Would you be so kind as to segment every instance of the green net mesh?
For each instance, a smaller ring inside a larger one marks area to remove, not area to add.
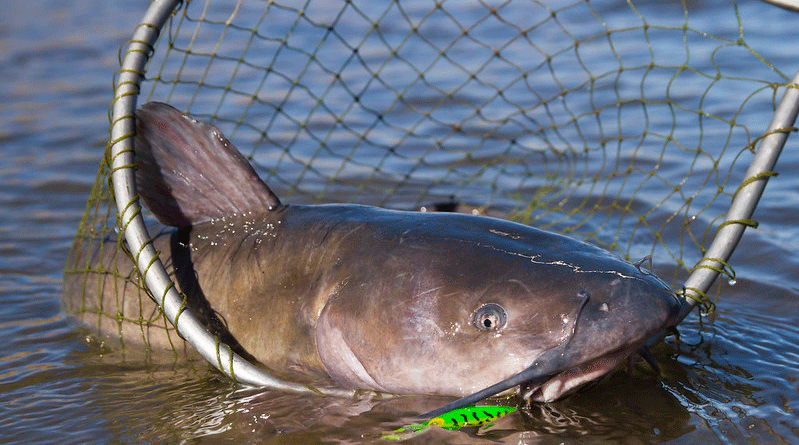
[[[731,2],[723,15],[685,2],[507,1],[490,5],[481,2],[257,1],[192,1],[182,4],[162,30],[145,75],[138,104],[153,100],[165,101],[203,121],[214,123],[252,162],[265,181],[285,203],[351,202],[412,210],[444,202],[458,203],[459,208],[514,220],[581,238],[633,260],[652,254],[657,272],[677,288],[710,243],[741,180],[778,98],[789,78],[750,45],[746,16]],[[96,268],[86,258],[93,245],[116,232],[116,210],[109,187],[109,159],[102,162],[66,275],[89,277],[69,284],[83,289],[110,275],[124,277],[130,286],[141,288],[124,251],[117,252],[117,266]],[[99,325],[124,319],[139,327],[167,323],[140,292],[120,298],[117,307],[95,307],[84,299],[70,302],[70,310],[84,313]],[[124,316],[121,306],[139,304],[138,317]]]

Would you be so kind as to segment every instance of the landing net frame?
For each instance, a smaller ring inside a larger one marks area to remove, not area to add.
[[[120,68],[115,77],[114,100],[111,109],[111,136],[108,151],[114,199],[118,209],[118,225],[134,258],[145,284],[166,316],[184,339],[210,363],[233,380],[242,384],[301,392],[323,393],[340,396],[353,396],[355,391],[313,388],[276,379],[232,352],[230,348],[211,335],[183,305],[183,300],[171,280],[151,243],[137,195],[134,172],[135,161],[133,152],[134,116],[147,63],[155,48],[159,35],[171,16],[184,4],[180,1],[156,1],[152,2],[125,49]],[[757,225],[752,216],[769,178],[775,174],[774,168],[799,113],[799,71],[789,83],[774,113],[773,120],[760,139],[756,154],[734,195],[724,221],[719,225],[712,242],[690,273],[678,295],[690,304],[679,319],[683,319],[698,302],[707,302],[707,295],[718,275],[731,273],[728,264],[729,259],[747,227]],[[784,7],[795,7],[794,3],[782,1],[776,2]]]

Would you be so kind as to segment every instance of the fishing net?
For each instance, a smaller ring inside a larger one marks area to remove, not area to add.
[[[568,234],[606,248],[634,261],[651,254],[658,274],[707,309],[713,304],[707,290],[720,272],[734,278],[728,259],[744,227],[757,224],[750,217],[796,115],[795,80],[762,55],[750,39],[758,9],[790,13],[762,3],[706,8],[692,2],[603,2],[581,1],[428,2],[197,0],[170,5],[154,2],[131,40],[120,49],[120,69],[116,74],[109,149],[103,161],[67,267],[68,293],[79,294],[105,276],[122,276],[131,290],[118,305],[137,304],[149,294],[168,307],[173,288],[152,256],[131,181],[132,114],[138,104],[158,99],[216,126],[249,158],[259,173],[284,203],[350,202],[402,209],[441,208],[442,202],[462,211],[488,214]],[[142,309],[139,317],[123,316],[119,307],[95,307],[83,298],[71,300],[69,309],[100,325],[124,321],[144,331],[148,324],[167,325],[182,313],[179,307],[162,312]],[[149,291],[132,270],[92,266],[87,253],[102,239],[116,239],[116,231],[130,237],[113,244],[118,264],[135,259],[148,276]],[[205,357],[233,373],[236,359],[217,343]],[[744,200],[740,212],[730,210],[734,198]],[[714,238],[724,245],[720,253],[710,248]],[[775,114],[781,117],[769,128],[766,123]],[[689,280],[701,275],[700,285]],[[771,157],[758,161],[762,151]]]

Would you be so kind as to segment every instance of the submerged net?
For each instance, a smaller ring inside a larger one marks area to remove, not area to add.
[[[695,267],[721,224],[790,76],[760,54],[749,34],[764,22],[756,11],[773,7],[757,3],[708,8],[685,2],[504,1],[489,4],[477,2],[261,1],[192,1],[181,3],[163,27],[146,69],[137,102],[164,101],[202,121],[214,123],[247,157],[284,203],[352,202],[402,209],[417,209],[443,203],[572,235],[635,260],[652,254],[657,272],[677,289]],[[132,287],[140,288],[138,273],[93,265],[86,259],[91,246],[121,230],[109,182],[113,167],[110,153],[103,161],[66,272],[74,294],[106,275],[126,277]],[[83,299],[73,299],[68,306],[99,324],[121,320],[119,307],[94,307]],[[140,318],[124,316],[133,325],[168,324],[159,311],[140,310]],[[130,294],[117,304],[137,304]],[[121,263],[129,254],[121,249],[116,256]]]

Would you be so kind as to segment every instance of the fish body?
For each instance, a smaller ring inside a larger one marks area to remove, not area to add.
[[[533,400],[552,400],[607,373],[634,353],[642,343],[674,323],[681,306],[667,285],[648,272],[582,241],[496,218],[454,213],[404,212],[357,205],[283,205],[217,128],[193,120],[165,104],[150,103],[138,111],[136,148],[139,190],[145,204],[164,225],[177,227],[158,236],[153,242],[189,305],[212,331],[276,375],[300,381],[325,381],[345,387],[405,394],[468,395],[528,368],[558,350],[545,382],[525,389]],[[135,302],[131,283],[115,276],[88,280],[68,275],[67,300],[82,308],[94,301],[134,318],[143,308],[134,304],[118,306],[120,286],[128,286],[122,302]],[[146,326],[146,336],[140,324],[133,335],[154,344],[167,344],[168,328]],[[114,249],[106,247],[79,261],[90,263],[113,261]],[[116,334],[125,330],[113,322],[103,329]],[[96,298],[79,295],[79,289]]]

